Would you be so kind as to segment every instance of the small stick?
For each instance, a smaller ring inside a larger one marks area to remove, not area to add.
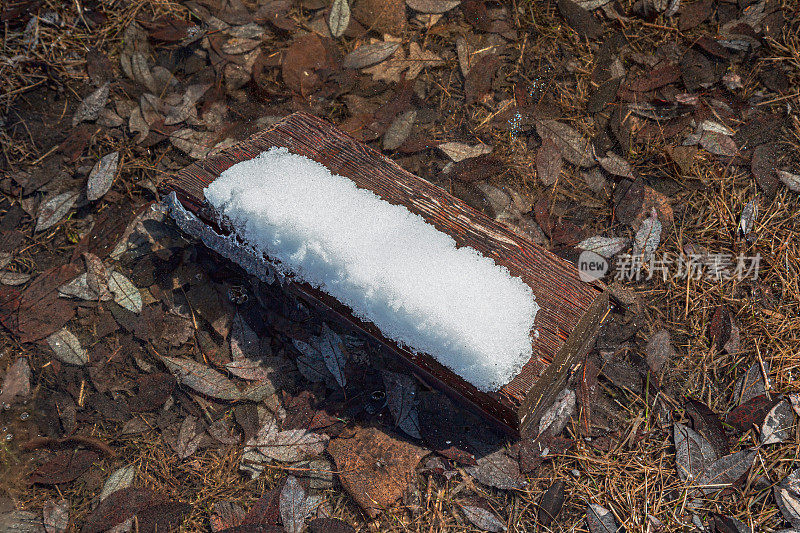
[[[757,360],[759,364],[759,368],[760,368],[765,385],[765,394],[768,400],[771,400],[770,391],[770,382],[768,374],[766,371],[762,358],[761,359],[760,350],[756,344],[757,354]]]

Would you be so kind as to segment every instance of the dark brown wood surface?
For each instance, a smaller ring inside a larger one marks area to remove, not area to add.
[[[444,384],[447,388],[502,423],[516,430],[520,427],[520,406],[536,403],[525,409],[540,409],[546,386],[534,386],[552,362],[556,361],[559,368],[551,368],[548,379],[555,381],[568,371],[563,366],[575,357],[565,352],[580,351],[583,338],[591,335],[604,311],[597,303],[603,291],[602,284],[581,282],[573,265],[465,204],[442,189],[406,171],[379,152],[351,138],[325,121],[306,113],[294,113],[266,130],[216,155],[190,165],[165,182],[166,190],[174,190],[185,207],[202,215],[204,204],[203,189],[231,165],[254,157],[272,147],[286,147],[291,152],[308,157],[324,165],[334,173],[350,178],[358,187],[369,189],[388,202],[403,206],[454,238],[458,246],[470,246],[504,266],[530,286],[540,307],[535,323],[539,337],[533,340],[533,357],[513,380],[498,392],[482,393],[427,355],[415,355],[383,337],[375,327],[352,316],[347,308],[329,296],[305,284],[294,284],[298,294],[331,310],[390,347],[414,367],[423,378]],[[530,396],[533,388],[539,400],[532,402]],[[570,336],[575,336],[579,337],[565,347]]]

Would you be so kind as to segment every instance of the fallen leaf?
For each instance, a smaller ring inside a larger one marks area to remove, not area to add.
[[[475,465],[466,467],[465,471],[472,476],[479,482],[487,486],[493,487],[505,490],[523,490],[527,485],[527,483],[520,473],[519,462],[513,459],[502,449],[481,457],[477,458]]]
[[[755,449],[749,449],[734,453],[720,458],[709,465],[703,473],[697,479],[696,484],[704,494],[708,496],[728,487],[736,482],[746,474],[752,465],[759,452]]]
[[[192,511],[192,506],[186,503],[178,502],[165,502],[163,503],[157,503],[141,510],[136,513],[136,521],[140,532],[159,533],[163,532],[166,533],[177,530],[184,519]]]
[[[247,323],[242,317],[240,313],[237,312],[233,320],[231,328],[230,343],[231,355],[234,361],[259,358],[262,354],[261,349],[261,343],[257,334]]]
[[[412,131],[417,114],[417,110],[409,110],[397,116],[386,131],[383,138],[383,149],[390,151],[396,149],[406,141]]]
[[[671,158],[677,165],[681,171],[685,174],[690,172],[693,163],[698,152],[697,148],[693,146],[676,146],[672,147],[668,147],[667,150]]]
[[[110,274],[100,258],[89,252],[84,252],[83,256],[87,267],[86,278],[86,284],[90,291],[97,295],[98,299],[103,300],[109,300],[111,295],[108,289],[108,283]]]
[[[677,65],[671,63],[656,68],[633,80],[628,84],[628,88],[632,91],[637,92],[648,92],[676,82],[681,79],[681,72]]]
[[[769,386],[771,386],[771,380],[767,383],[765,383],[764,373],[761,368],[758,361],[750,366],[746,373],[738,379],[735,385],[734,400],[740,405],[757,396],[765,394]],[[767,376],[769,376],[770,367],[768,362],[764,362],[765,370]],[[714,319],[712,319],[712,327],[714,324]],[[725,307],[725,312],[730,316]],[[712,332],[712,339],[715,337]],[[724,306],[720,306],[719,310]],[[715,318],[717,314],[715,311]]]
[[[794,192],[800,192],[800,175],[781,170],[777,171],[777,175],[780,181],[790,190]]]
[[[308,529],[309,533],[357,533],[354,527],[339,519],[335,518],[317,518],[308,523]]]
[[[173,448],[180,459],[184,459],[192,455],[197,449],[202,440],[203,436],[202,430],[198,432],[198,418],[190,415],[181,421]]]
[[[464,84],[465,102],[468,105],[474,103],[481,99],[490,89],[492,80],[501,63],[499,57],[495,54],[488,54],[479,58],[475,64],[470,69],[468,74],[466,75]]]
[[[13,405],[15,399],[27,397],[30,393],[30,386],[31,370],[28,361],[26,357],[19,357],[7,368],[6,373],[0,386],[0,406],[6,405]]]
[[[373,80],[378,81],[401,83],[401,74],[410,67],[406,60],[406,53],[400,45],[402,39],[386,36],[386,43],[392,42],[398,44],[397,49],[387,58],[372,66],[363,69],[363,73],[372,76]]]
[[[91,301],[100,299],[99,295],[96,292],[89,288],[87,281],[87,273],[84,273],[76,278],[58,288],[59,297],[71,297]]]
[[[107,498],[110,494],[122,489],[128,488],[132,485],[136,472],[136,465],[127,465],[116,470],[109,475],[104,484],[100,495],[99,500],[102,501]]]
[[[214,141],[217,137],[217,133],[196,131],[190,128],[183,128],[172,133],[169,138],[171,144],[178,149],[193,159],[202,159],[207,156],[214,146]]]
[[[584,137],[569,125],[553,120],[535,120],[537,134],[543,139],[551,139],[559,149],[563,158],[572,164],[582,168],[588,168],[596,165],[592,146],[590,140]]]
[[[706,470],[718,457],[710,443],[698,433],[683,424],[674,423],[674,440],[676,451],[676,464],[679,476],[684,481],[692,482],[700,477]]]
[[[560,512],[565,501],[565,484],[563,480],[556,480],[545,492],[539,502],[539,506],[537,516],[538,521],[547,528],[556,519]]]
[[[45,502],[43,506],[43,523],[46,533],[65,533],[69,524],[69,502],[63,498],[57,501],[51,499]]]
[[[767,415],[780,400],[779,398],[769,398],[765,393],[752,398],[735,408],[726,415],[726,423],[734,427],[738,432],[743,433],[754,427],[761,428],[765,420]]]
[[[328,19],[328,25],[332,36],[335,38],[341,37],[345,32],[349,24],[351,14],[348,0],[334,0]]]
[[[608,259],[625,249],[630,243],[629,239],[622,237],[610,237],[594,236],[586,239],[577,244],[576,247],[582,250],[590,251]]]
[[[556,182],[563,168],[563,159],[560,150],[554,141],[550,138],[544,138],[542,144],[536,153],[535,160],[537,175],[545,186],[550,186]]]
[[[16,317],[17,321],[15,328],[18,332],[20,342],[32,342],[46,337],[62,328],[75,314],[74,304],[58,297],[58,287],[68,280],[73,278],[78,274],[78,270],[74,263],[70,263],[57,267],[51,268],[36,277],[19,297]]]
[[[263,495],[252,505],[250,509],[241,520],[241,526],[258,526],[275,525],[279,523],[280,515],[279,507],[280,505],[280,494],[283,483],[279,482],[273,489]]]
[[[314,383],[323,382],[331,386],[336,383],[335,379],[328,369],[322,353],[316,346],[296,339],[292,339],[293,345],[301,354],[295,359],[299,371],[306,379]]]
[[[28,282],[31,278],[30,274],[23,273],[10,271],[0,270],[0,284],[11,286],[17,286],[22,285]]]
[[[712,446],[718,458],[729,454],[730,450],[729,441],[718,415],[702,402],[689,398],[686,401],[684,406],[687,414],[692,420],[693,428],[706,439]]]
[[[397,427],[413,438],[421,439],[417,407],[417,385],[414,379],[405,375],[383,370],[381,373],[386,389],[387,404]]]
[[[403,33],[407,25],[405,2],[402,0],[355,0],[352,6],[353,17],[370,29],[385,34],[398,35]]]
[[[490,146],[483,144],[470,145],[459,142],[447,142],[438,145],[438,148],[448,156],[452,161],[457,162],[482,155],[491,153],[492,149]]]
[[[624,530],[618,524],[616,519],[611,511],[602,506],[595,504],[590,504],[587,509],[586,514],[586,521],[590,533],[620,533]]]
[[[190,359],[163,356],[158,356],[173,374],[178,382],[189,387],[198,392],[220,400],[236,400],[242,398],[242,393],[231,380],[215,370],[207,366]]]
[[[406,60],[409,65],[406,75],[406,79],[413,80],[420,74],[425,67],[433,67],[445,64],[440,56],[428,50],[423,50],[418,43],[412,42],[409,46],[409,52]]]
[[[126,309],[137,314],[142,311],[142,298],[138,289],[123,275],[116,271],[112,271],[108,279],[108,288],[114,296],[114,301]]]
[[[758,204],[756,199],[751,199],[745,206],[742,212],[739,223],[738,229],[740,236],[746,237],[752,230],[758,217]]]
[[[591,13],[574,2],[570,0],[558,0],[557,5],[560,12],[564,17],[569,25],[581,36],[590,39],[595,39],[603,35],[603,29],[599,22],[595,20]]]
[[[679,30],[683,32],[689,30],[698,26],[711,16],[714,4],[714,0],[701,0],[688,4],[683,4],[680,10],[680,15],[678,23]]]
[[[503,523],[489,506],[488,502],[482,498],[473,497],[463,502],[458,502],[458,504],[464,514],[473,525],[483,531],[487,531],[495,533],[499,533],[507,530],[507,526]]]
[[[246,442],[245,449],[261,455],[265,459],[273,459],[284,462],[294,462],[302,460],[307,457],[319,455],[324,452],[329,440],[327,435],[314,433],[301,429],[292,429],[280,431],[276,420],[270,416],[260,428],[257,434]]]
[[[453,179],[455,179],[466,182],[471,182],[483,180],[498,174],[503,171],[502,163],[499,159],[489,154],[485,154],[476,157],[465,159],[459,162],[453,164],[450,173]]]
[[[89,175],[87,185],[87,200],[94,201],[102,197],[110,189],[117,171],[119,159],[119,152],[115,151],[102,157],[95,165],[92,169]]]
[[[781,156],[781,151],[778,144],[774,143],[765,143],[753,149],[750,168],[752,174],[761,190],[770,198],[774,196],[777,190],[779,182],[776,166]]]
[[[300,533],[303,529],[305,519],[315,511],[322,501],[322,497],[317,495],[309,495],[294,476],[289,476],[280,494],[279,501],[279,506],[281,518],[284,527],[288,533]]]
[[[46,533],[41,516],[39,514],[28,511],[16,510],[5,513],[0,513],[0,531],[11,533]]]
[[[77,478],[85,472],[95,463],[99,460],[99,456],[94,452],[86,450],[65,450],[57,454],[47,462],[39,467],[31,474],[30,479],[31,483],[52,484],[57,484],[69,482]]]
[[[709,326],[709,337],[719,351],[724,349],[731,337],[733,324],[729,309],[724,304],[716,307]]]
[[[718,132],[708,130],[704,130],[701,135],[699,143],[705,150],[714,155],[732,157],[736,155],[738,151],[738,149],[732,137]]]
[[[78,192],[74,191],[69,191],[54,196],[43,202],[41,206],[39,207],[35,232],[46,230],[58,223],[76,203],[78,196]]]
[[[631,179],[631,180],[635,179],[632,168],[628,162],[618,155],[610,151],[606,153],[606,157],[600,157],[596,158],[602,168],[607,172],[615,176]]]
[[[461,0],[406,0],[406,4],[412,9],[419,12],[429,14],[437,14],[444,13],[458,6],[461,2]]]
[[[645,349],[646,361],[650,369],[656,374],[660,373],[665,364],[673,358],[675,354],[671,341],[669,331],[662,329],[652,335],[647,344]]]
[[[654,253],[661,240],[662,225],[659,219],[655,208],[651,208],[651,213],[650,217],[644,220],[641,225],[635,236],[632,255],[641,257],[642,264],[646,263]]]
[[[346,377],[344,371],[346,365],[347,359],[342,339],[325,324],[323,324],[322,332],[316,341],[316,345],[320,351],[327,368],[334,377],[339,386],[346,387]]]
[[[394,438],[373,427],[366,428],[358,426],[351,435],[341,436],[330,443],[328,450],[335,462],[342,486],[364,510],[372,518],[389,507],[402,495],[414,478],[416,465],[429,452],[413,444]]]
[[[714,521],[713,525],[715,533],[753,533],[752,529],[741,521],[732,517],[716,514],[714,514]]]
[[[772,489],[774,493],[777,505],[785,519],[795,528],[800,528],[800,469],[796,469]]]
[[[782,400],[775,405],[768,413],[761,427],[761,444],[766,445],[780,443],[789,438],[790,432],[795,422],[795,415],[790,402],[786,400]]]
[[[62,362],[78,366],[85,365],[88,361],[88,353],[81,345],[78,339],[71,332],[64,328],[46,338],[47,342],[53,350],[57,358]]]
[[[80,533],[102,533],[119,524],[124,522],[148,507],[165,502],[166,498],[148,489],[124,488],[110,494],[97,505],[87,518]]]
[[[233,502],[223,500],[214,502],[213,507],[213,513],[210,519],[211,530],[215,533],[230,528],[234,528],[240,525],[246,513],[242,506]]]
[[[539,422],[538,434],[540,435],[546,431],[552,436],[558,435],[566,426],[569,419],[575,411],[577,397],[575,391],[568,388],[561,390],[552,404],[543,414]]]
[[[75,127],[80,123],[86,121],[92,121],[97,119],[101,111],[105,106],[108,100],[109,92],[109,83],[107,82],[100,87],[88,95],[78,106],[72,120],[72,126]]]
[[[342,64],[344,68],[359,69],[371,66],[381,62],[390,57],[400,47],[400,43],[391,41],[387,42],[382,41],[360,46],[349,53],[344,58]]]

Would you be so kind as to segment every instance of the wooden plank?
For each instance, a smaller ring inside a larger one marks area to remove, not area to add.
[[[586,347],[608,307],[602,283],[582,283],[575,266],[472,208],[443,190],[408,172],[379,152],[351,138],[325,121],[306,113],[294,113],[266,130],[216,155],[190,165],[165,182],[166,189],[174,191],[186,208],[196,213],[208,223],[212,223],[212,216],[205,210],[203,189],[225,170],[236,163],[250,159],[272,147],[283,147],[321,163],[334,173],[350,178],[359,187],[368,189],[390,203],[403,206],[454,238],[458,246],[470,246],[504,266],[530,286],[540,307],[535,319],[539,337],[533,340],[533,357],[512,381],[497,392],[481,392],[427,355],[415,355],[383,337],[377,328],[352,316],[347,308],[331,297],[303,283],[292,284],[296,295],[329,310],[385,344],[412,366],[421,377],[446,389],[514,431],[519,431],[536,419],[576,359]]]

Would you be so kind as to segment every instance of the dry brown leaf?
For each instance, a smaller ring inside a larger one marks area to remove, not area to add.
[[[107,81],[99,88],[87,96],[78,106],[72,120],[72,126],[75,127],[80,123],[86,121],[91,121],[96,120],[99,116],[101,111],[105,106],[108,100],[109,92],[109,84]]]
[[[445,64],[441,57],[434,53],[427,50],[423,50],[417,42],[412,42],[409,46],[409,52],[407,58],[409,64],[409,68],[405,79],[415,79],[422,71],[426,67],[433,67]]]
[[[116,174],[119,161],[119,152],[115,151],[102,157],[92,169],[89,175],[87,185],[87,198],[90,202],[100,199],[110,189]]]
[[[444,13],[458,6],[461,2],[461,0],[406,0],[406,4],[412,9],[419,12],[429,14],[439,14]]]
[[[400,42],[384,41],[378,41],[370,44],[362,45],[346,55],[342,63],[345,68],[360,69],[374,65],[387,59],[398,50],[400,46]]]
[[[334,459],[341,482],[345,489],[364,510],[368,514],[373,517],[392,505],[404,492],[414,477],[416,465],[429,452],[408,442],[397,439],[373,427],[367,428],[357,427],[352,434],[343,435],[331,442],[328,448],[329,452]]]
[[[537,175],[544,185],[549,186],[554,184],[557,180],[563,167],[563,160],[560,150],[553,140],[549,138],[544,138],[542,144],[536,154],[535,159]]]
[[[579,167],[584,168],[592,167],[596,164],[592,146],[590,140],[582,135],[569,125],[553,120],[536,120],[536,131],[542,139],[551,139],[559,149],[563,158],[567,161]]]

